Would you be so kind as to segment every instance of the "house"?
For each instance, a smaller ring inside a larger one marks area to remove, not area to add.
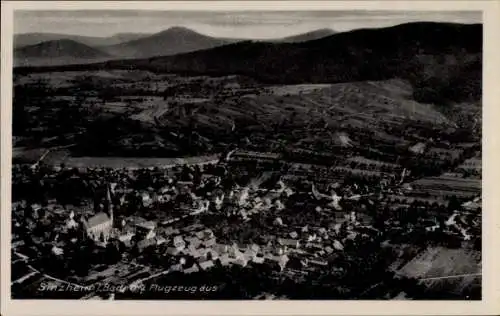
[[[185,232],[191,232],[202,229],[203,227],[203,225],[199,224],[192,224],[192,225],[184,227],[182,230]]]
[[[174,264],[176,265],[172,265],[169,270],[172,272],[183,272],[183,269],[182,264]]]
[[[160,245],[166,242],[167,241],[164,237],[160,236],[156,236],[155,238],[156,240],[156,244],[159,245]]]
[[[287,187],[284,191],[285,195],[288,197],[289,197],[294,194],[294,191],[291,189]]]
[[[238,257],[234,260],[234,264],[235,264],[239,265],[243,267],[247,266],[248,260],[246,258],[242,257]]]
[[[222,266],[229,266],[232,262],[232,260],[230,259],[228,254],[224,254],[219,257],[219,260]]]
[[[243,254],[239,249],[237,245],[233,245],[233,246],[229,248],[228,254],[230,258],[234,258],[234,259],[238,258],[242,258],[243,256]]]
[[[323,259],[319,259],[315,258],[317,259],[309,259],[308,262],[309,264],[314,265],[323,266],[327,266],[328,264],[329,263],[325,260]]]
[[[254,260],[252,259],[257,256],[257,252],[252,250],[253,249],[247,248],[243,254],[244,258],[245,258],[250,261],[250,260]]]
[[[148,232],[151,230],[154,230],[156,227],[156,223],[152,221],[142,221],[135,224],[136,228],[141,231]]]
[[[249,245],[248,248],[249,249],[256,253],[258,253],[260,250],[260,246],[254,243],[254,244]]]
[[[127,218],[127,220],[134,228],[139,224],[147,221],[147,220],[139,216],[131,216]]]
[[[333,245],[334,249],[337,250],[341,251],[345,248],[344,247],[340,241],[336,240],[334,240]]]
[[[480,171],[482,170],[482,159],[477,157],[473,157],[466,160],[458,167],[459,169]]]
[[[168,247],[166,253],[173,256],[176,256],[180,254],[180,250],[174,247]]]
[[[64,250],[63,249],[56,246],[53,246],[52,249],[52,253],[57,256],[62,256],[64,254]]]
[[[210,253],[211,249],[207,248],[199,248],[198,250],[203,258],[207,258],[208,254]]]
[[[175,235],[180,234],[180,230],[179,229],[175,229],[171,227],[170,227],[165,230],[165,235]]]
[[[189,254],[190,255],[195,258],[199,258],[202,257],[202,251],[201,253],[200,249],[197,249],[191,246],[189,246],[186,250],[185,248],[185,253]]]
[[[144,207],[148,207],[152,205],[153,201],[153,200],[149,194],[150,193],[144,192],[140,194],[140,196],[141,200]]]
[[[135,225],[136,227],[136,231],[137,235],[142,237],[143,238],[148,239],[152,238],[156,236],[155,231],[154,231],[156,227],[156,223],[152,221],[145,221],[147,222],[142,222]]]
[[[215,244],[212,248],[217,252],[220,254],[228,253],[229,251],[230,246],[229,245],[221,244]]]
[[[131,239],[126,239],[122,241],[126,248],[131,248],[133,246],[132,241]]]
[[[290,259],[289,258],[286,254],[283,254],[281,255],[276,256],[272,255],[268,255],[264,257],[264,260],[267,260],[270,264],[278,267],[280,271],[284,271],[283,270]]]
[[[212,230],[210,229],[206,229],[203,231],[204,235],[204,239],[208,239],[216,237],[215,236]]]
[[[323,249],[323,244],[319,243],[308,242],[306,245],[307,248],[311,248],[319,250]]]
[[[300,246],[300,241],[297,239],[279,238],[278,239],[278,243],[283,246],[295,248],[299,248]]]
[[[207,260],[209,261],[206,261],[199,263],[200,268],[205,271],[206,270],[207,270],[213,267],[214,265],[214,264],[212,260]]]
[[[480,209],[482,206],[482,201],[481,197],[477,198],[476,198],[471,201],[468,201],[462,204],[462,207],[467,210],[471,211],[475,211]]]
[[[19,240],[14,242],[13,243],[12,241],[11,246],[13,249],[19,247],[24,246],[25,244],[24,240]]]
[[[280,266],[277,260],[273,257],[267,257],[266,255],[264,262],[264,264],[272,269],[272,270],[277,271],[282,271]]]
[[[173,245],[176,249],[181,250],[185,248],[186,244],[182,237],[183,236],[177,235],[179,236],[175,236],[172,243]]]
[[[66,222],[66,228],[69,229],[76,229],[78,227],[78,223],[74,220],[74,213],[72,210],[69,215],[69,219]]]
[[[135,234],[132,232],[129,231],[127,232],[126,233],[119,236],[118,239],[122,242],[130,241],[131,239]]]
[[[223,192],[222,194],[218,195],[216,195],[214,201],[216,210],[220,210],[222,207],[224,202],[224,198],[225,196]]]
[[[195,235],[196,237],[202,240],[205,239],[205,232],[203,231],[198,231],[200,232],[196,232]]]
[[[149,238],[151,239],[146,239],[140,240],[137,244],[138,250],[141,252],[145,250],[145,249],[149,247],[157,244],[157,242],[155,238]]]
[[[264,263],[265,259],[264,257],[255,256],[252,258],[252,262],[254,262],[258,264],[260,264]]]
[[[210,238],[210,239],[203,241],[203,245],[207,248],[213,247],[216,243],[216,239],[214,238]]]
[[[201,244],[201,240],[197,237],[187,237],[186,240],[189,244],[190,247],[198,248]]]
[[[171,196],[167,194],[162,194],[157,196],[156,201],[159,203],[166,203],[172,200]]]
[[[219,256],[218,252],[212,249],[207,249],[206,256],[208,258],[212,260],[215,260],[219,258]]]
[[[199,272],[199,269],[197,265],[193,265],[193,266],[187,269],[184,269],[184,273],[187,274],[196,273],[194,272]]]
[[[355,240],[357,238],[358,234],[358,233],[351,231],[350,231],[347,236],[346,238],[351,240]]]
[[[193,186],[193,181],[178,181],[176,184],[177,188],[180,189],[189,188]]]
[[[426,145],[423,143],[420,142],[414,145],[409,148],[409,151],[415,154],[423,154],[426,148]]]

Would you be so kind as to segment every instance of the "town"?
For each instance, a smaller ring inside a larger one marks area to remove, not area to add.
[[[402,146],[390,146],[392,139],[378,139],[354,128],[345,131],[336,153],[321,152],[305,148],[279,152],[262,152],[233,148],[213,158],[181,160],[176,164],[148,168],[48,165],[41,161],[31,165],[19,164],[13,166],[12,235],[12,293],[17,298],[186,299],[253,299],[286,298],[362,299],[385,298],[424,299],[429,296],[448,299],[480,297],[481,225],[481,148],[478,138],[464,137],[458,130],[442,131],[437,140],[423,141],[427,128],[423,123],[414,125],[411,134],[390,125],[392,135],[400,134]],[[171,291],[147,290],[175,286],[203,286],[214,287],[213,291]],[[355,144],[360,142],[375,144],[367,148]]]

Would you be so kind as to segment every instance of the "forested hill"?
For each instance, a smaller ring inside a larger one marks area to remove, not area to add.
[[[299,43],[271,43],[247,41],[179,55],[130,60],[118,60],[88,65],[73,65],[54,67],[19,67],[15,69],[16,73],[80,70],[117,69],[142,69],[156,72],[216,75],[239,74],[253,77],[263,82],[280,84],[293,83],[325,83],[348,82],[397,78],[408,80],[415,89],[414,96],[418,101],[440,103],[477,100],[481,97],[482,51],[482,25],[426,22],[418,22],[377,29],[363,29],[340,33],[316,40]]]

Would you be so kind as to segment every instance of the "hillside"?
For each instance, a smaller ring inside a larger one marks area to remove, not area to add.
[[[139,60],[118,60],[92,65],[51,68],[19,68],[15,71],[19,73],[61,70],[80,70],[141,69],[156,72],[215,75],[238,74],[249,76],[268,83],[296,84],[301,83],[329,83],[374,80],[384,80],[394,78],[409,80],[414,88],[414,97],[420,101],[439,103],[445,103],[451,101],[462,101],[477,100],[481,94],[482,52],[482,24],[469,25],[448,23],[419,22],[378,29],[364,29],[335,34],[321,39],[300,43],[271,43],[246,41],[190,53]],[[215,42],[200,36],[206,44]],[[177,31],[193,35],[191,32],[182,29]],[[173,52],[167,48],[162,52]]]
[[[135,33],[121,33],[106,37],[95,37],[66,34],[54,33],[26,33],[22,34],[14,34],[14,49],[21,48],[21,47],[34,45],[49,41],[61,40],[65,39],[74,41],[92,47],[112,45],[118,44],[124,42],[138,39],[142,37],[149,36],[149,34]]]
[[[203,35],[189,29],[181,27],[173,27],[161,32],[142,38],[114,45],[110,45],[102,48],[104,50],[113,55],[124,57],[144,58],[156,56],[165,56],[207,49],[228,44],[237,41],[230,39],[221,39]]]
[[[81,43],[71,40],[55,40],[53,41],[49,41],[34,45],[26,46],[15,50],[14,54],[16,58],[55,58],[64,57],[87,58],[93,58],[110,57],[107,53]]]
[[[323,38],[329,36],[330,36],[336,33],[334,30],[328,29],[320,29],[312,31],[292,36],[290,36],[280,39],[276,40],[276,42],[289,43],[296,43],[309,41]]]
[[[152,35],[153,34],[145,33],[118,33],[106,38],[106,42],[104,42],[101,44],[94,44],[94,46],[103,46],[114,45],[131,41],[137,40],[143,38],[145,38]]]
[[[16,146],[45,147],[73,144],[77,145],[72,150],[77,154],[95,156],[143,156],[172,157],[184,155],[201,155],[217,152],[229,144],[250,145],[256,150],[273,151],[287,146],[309,148],[338,145],[339,137],[334,136],[336,132],[345,132],[345,138],[357,141],[352,132],[368,131],[377,133],[384,130],[383,124],[403,124],[405,120],[425,122],[433,126],[451,126],[449,120],[433,105],[416,102],[412,99],[412,86],[403,80],[394,80],[329,84],[263,85],[241,76],[208,77],[204,76],[191,77],[157,74],[134,70],[117,71],[37,73],[26,76],[16,76],[15,86],[13,134],[20,137]]]

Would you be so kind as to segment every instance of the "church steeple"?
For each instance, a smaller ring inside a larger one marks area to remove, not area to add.
[[[112,223],[113,221],[113,203],[111,197],[111,189],[109,183],[106,186],[106,203],[108,214],[110,216]]]

